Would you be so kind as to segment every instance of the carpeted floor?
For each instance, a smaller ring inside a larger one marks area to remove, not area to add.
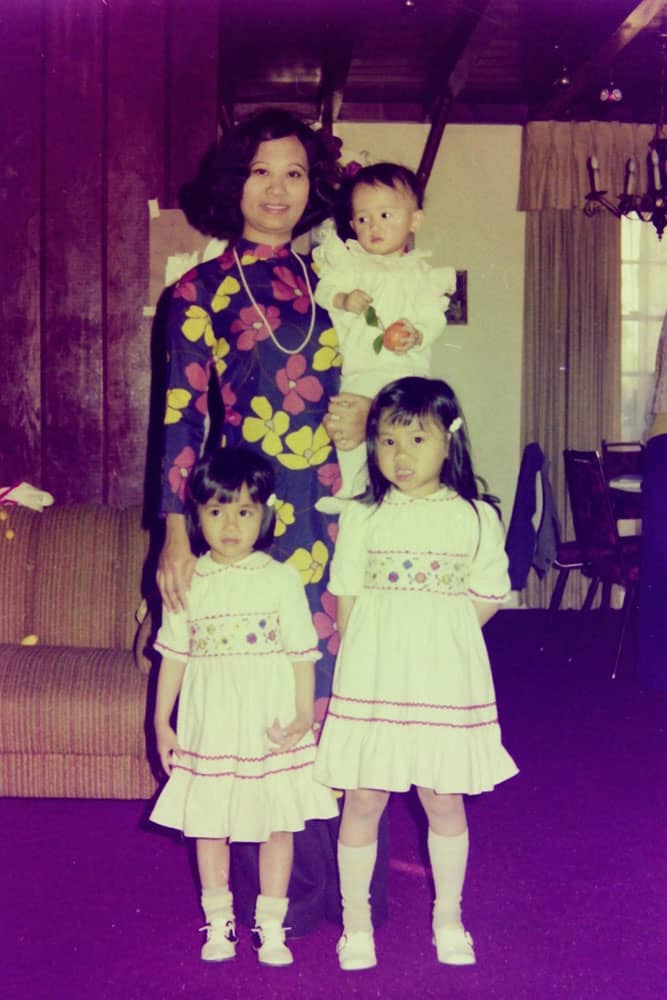
[[[389,807],[391,850],[389,919],[376,935],[379,968],[361,973],[340,973],[334,951],[339,929],[328,922],[292,945],[296,964],[285,970],[259,969],[244,932],[239,957],[232,963],[210,967],[199,960],[201,916],[187,848],[169,835],[145,826],[143,802],[0,799],[3,927],[0,936],[2,997],[24,1000],[115,1000],[192,998],[206,1000],[321,998],[483,998],[487,1000],[652,1000],[667,994],[667,866],[665,860],[667,812],[666,694],[641,691],[634,680],[631,648],[616,682],[609,679],[617,621],[616,615],[504,611],[487,628],[506,745],[521,768],[520,775],[486,795],[468,801],[472,854],[464,899],[465,921],[473,933],[479,962],[473,969],[438,966],[429,936],[430,884],[424,861],[425,832],[414,796],[394,796]]]

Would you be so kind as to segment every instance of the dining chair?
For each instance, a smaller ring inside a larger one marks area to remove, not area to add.
[[[644,460],[644,444],[640,441],[617,441],[613,442],[603,439],[601,443],[601,457],[604,474],[611,491],[612,506],[617,519],[640,519],[642,515],[641,490],[640,486]],[[630,486],[624,481],[630,480]]]
[[[559,609],[569,576],[572,571],[583,571],[583,562],[578,544],[575,540],[561,541],[559,522],[549,475],[549,463],[537,441],[525,445],[521,461],[511,517],[507,533],[506,548],[509,564],[509,572],[512,590],[524,590],[532,568],[542,580],[550,568],[557,570],[558,574],[549,603],[549,611],[555,611]]]
[[[632,612],[636,605],[639,587],[640,536],[619,536],[616,518],[600,455],[597,451],[582,451],[567,449],[563,452],[566,479],[575,533],[586,568],[585,572],[591,577],[596,586],[590,588],[581,610],[591,609],[599,584],[602,584],[601,607],[610,607],[611,589],[613,584],[621,585],[625,591],[622,608],[621,627],[611,677],[616,678],[627,629]]]

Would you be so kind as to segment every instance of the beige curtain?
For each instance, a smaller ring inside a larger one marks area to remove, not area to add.
[[[550,471],[564,538],[573,538],[563,470],[562,452],[565,447],[598,448],[603,437],[616,439],[620,432],[620,220],[605,210],[588,219],[581,210],[590,187],[586,159],[594,152],[600,163],[601,186],[615,193],[623,190],[625,164],[629,156],[644,157],[652,131],[646,126],[548,122],[529,124],[524,131],[520,207],[527,212],[522,409],[522,443],[539,442],[551,464]],[[552,572],[542,582],[531,572],[525,596],[528,607],[546,606],[556,578]],[[580,607],[585,587],[578,574],[573,574],[562,607]],[[645,186],[646,178],[640,173],[640,183]]]

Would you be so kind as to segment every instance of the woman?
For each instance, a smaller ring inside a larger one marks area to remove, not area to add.
[[[301,572],[323,652],[317,667],[316,694],[323,706],[329,693],[336,645],[335,600],[324,590],[332,548],[329,524],[313,508],[319,496],[330,493],[337,474],[335,453],[327,427],[338,447],[352,448],[363,439],[368,400],[348,394],[337,395],[340,360],[336,337],[327,314],[316,305],[311,291],[316,280],[309,258],[296,254],[289,245],[292,237],[309,230],[330,214],[338,173],[333,142],[282,109],[266,109],[236,127],[205,155],[197,178],[181,191],[181,204],[192,226],[228,243],[222,255],[184,274],[173,290],[167,318],[168,369],[163,468],[162,511],[166,518],[166,533],[156,578],[166,607],[175,611],[184,605],[195,562],[187,538],[183,512],[184,482],[204,447],[250,445],[271,457],[278,473],[274,557],[291,563]],[[295,838],[295,865],[286,925],[299,934],[337,910],[334,850],[335,831],[324,821],[315,821]],[[245,889],[238,893],[238,916],[247,923],[252,919],[252,893]],[[241,845],[238,854],[255,870],[255,853]],[[247,868],[238,883],[250,885]],[[244,861],[235,859],[236,872]]]

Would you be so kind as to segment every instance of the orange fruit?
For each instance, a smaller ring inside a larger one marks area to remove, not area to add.
[[[404,320],[399,320],[390,324],[385,330],[382,339],[383,346],[389,350],[393,351],[404,346],[406,340],[412,336],[416,331],[411,324]]]

